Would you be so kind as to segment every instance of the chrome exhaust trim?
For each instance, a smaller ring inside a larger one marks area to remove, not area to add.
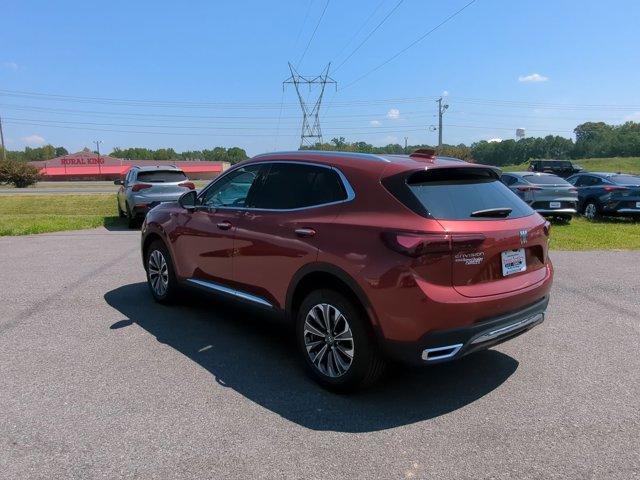
[[[439,347],[425,349],[422,353],[422,360],[429,362],[430,361],[442,360],[451,358],[455,356],[460,350],[464,345],[461,343],[457,344]]]

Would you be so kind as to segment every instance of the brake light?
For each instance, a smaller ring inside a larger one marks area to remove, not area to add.
[[[429,254],[434,254],[451,253],[454,249],[459,250],[476,248],[483,243],[486,237],[482,234],[456,234],[452,235],[447,233],[417,233],[395,232],[383,232],[382,237],[383,241],[388,247],[397,252],[412,257],[418,257]]]
[[[605,186],[604,189],[606,192],[619,191],[624,190],[628,190],[628,188],[627,187],[617,186]]]
[[[139,183],[135,183],[132,188],[132,192],[137,192],[144,189],[151,188],[152,186],[151,184]]]
[[[574,187],[575,188],[569,188],[569,191],[573,193],[577,193],[578,191],[578,189]]]
[[[537,191],[543,190],[542,189],[541,187],[531,186],[518,186],[517,189],[522,192]]]
[[[428,233],[420,234],[412,233],[382,232],[382,241],[391,249],[406,256],[417,257],[427,254],[443,253],[447,253],[451,251],[451,235],[443,233]]]
[[[185,182],[179,183],[178,187],[179,186],[184,187],[193,190],[195,189],[195,185],[193,182],[187,181]]]

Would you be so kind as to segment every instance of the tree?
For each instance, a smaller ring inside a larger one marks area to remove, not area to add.
[[[12,160],[4,161],[0,160],[0,183],[11,184],[18,188],[24,188],[34,184],[39,180],[39,173],[38,169],[23,162]]]

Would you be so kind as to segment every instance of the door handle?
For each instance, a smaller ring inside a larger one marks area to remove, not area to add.
[[[295,229],[295,234],[299,237],[305,238],[314,236],[316,233],[315,229],[309,228],[297,228],[299,229]]]
[[[232,226],[232,224],[228,221],[224,221],[217,223],[217,227],[222,230],[229,230]]]

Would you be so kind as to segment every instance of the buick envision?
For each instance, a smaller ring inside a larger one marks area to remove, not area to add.
[[[577,188],[579,201],[579,210],[589,219],[594,219],[601,215],[612,216],[624,216],[640,219],[640,176],[616,173],[602,172],[590,172],[572,176],[566,180]]]
[[[543,321],[554,271],[548,257],[549,224],[500,181],[500,170],[448,158],[436,158],[433,151],[422,150],[408,156],[306,151],[260,155],[236,165],[199,192],[186,192],[177,203],[161,204],[149,212],[142,228],[142,256],[151,294],[160,303],[175,301],[183,284],[230,296],[281,313],[295,324],[296,341],[306,370],[324,387],[343,391],[370,384],[381,374],[388,359],[424,365],[453,360],[517,336]]]

